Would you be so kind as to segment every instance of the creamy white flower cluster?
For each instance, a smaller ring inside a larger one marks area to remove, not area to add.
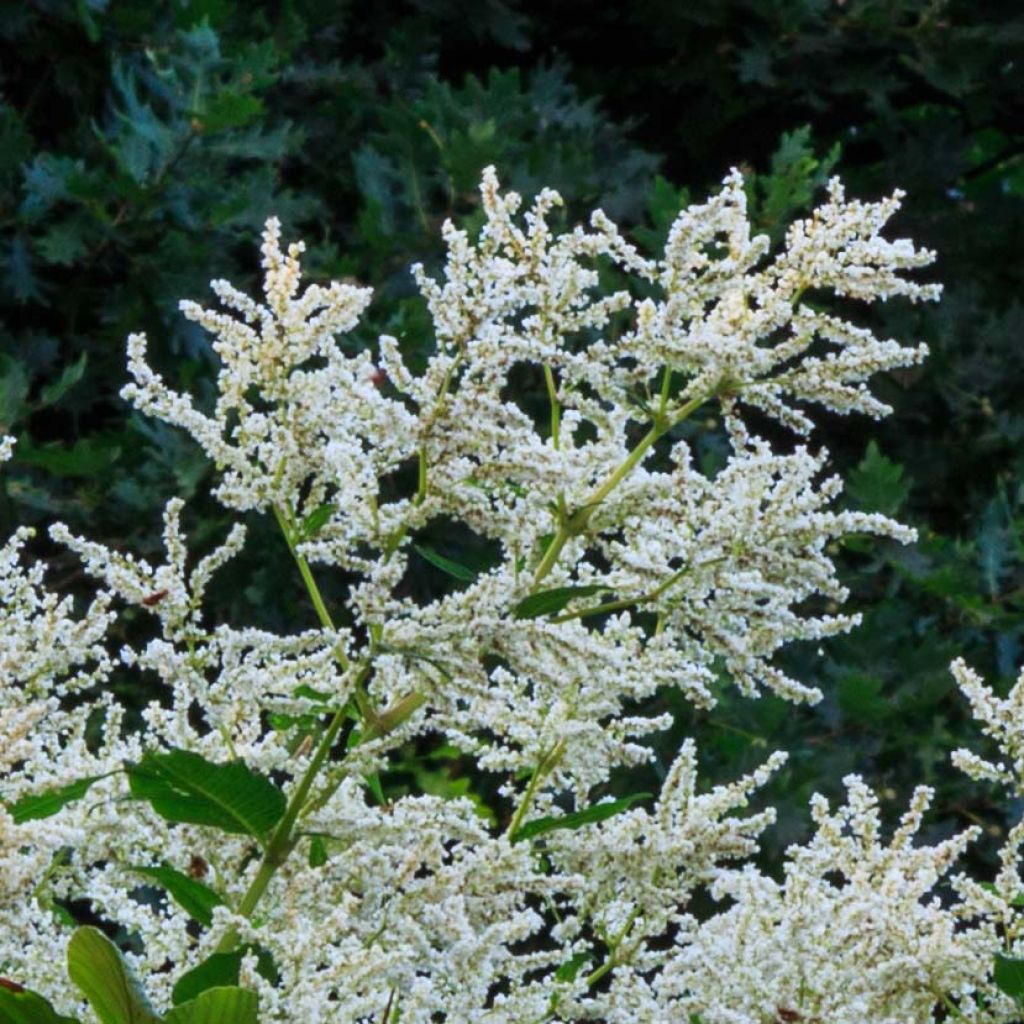
[[[311,597],[311,628],[292,636],[204,621],[202,600],[211,575],[246,544],[242,526],[192,566],[176,498],[165,508],[165,563],[157,566],[53,526],[51,538],[74,551],[105,589],[83,616],[42,588],[42,570],[19,567],[22,531],[0,553],[3,611],[0,783],[0,976],[42,992],[64,1013],[89,1014],[61,974],[73,907],[83,906],[132,937],[127,957],[161,1013],[180,998],[177,983],[230,960],[239,984],[259,993],[261,1021],[520,1024],[559,1021],[748,1023],[938,1021],[952,1010],[978,1022],[1010,1019],[988,976],[1017,862],[1008,853],[998,894],[962,879],[944,902],[936,894],[971,832],[929,847],[912,842],[930,797],[921,789],[890,843],[882,844],[875,797],[856,777],[839,812],[814,799],[815,838],[790,852],[782,881],[762,876],[750,862],[774,812],[744,809],[786,758],[776,753],[746,778],[707,789],[698,785],[696,745],[686,741],[657,796],[605,797],[613,770],[651,760],[647,737],[671,720],[644,710],[668,686],[707,707],[728,679],[750,698],[766,689],[794,702],[819,699],[816,687],[788,677],[774,661],[781,647],[851,629],[829,547],[853,532],[911,541],[914,532],[882,516],[836,509],[841,482],[823,476],[828,455],[801,445],[778,453],[743,420],[750,407],[806,434],[809,404],[879,416],[888,410],[866,389],[873,374],[920,361],[925,351],[875,337],[827,305],[831,299],[935,298],[938,289],[900,276],[933,257],[880,234],[899,202],[849,203],[835,182],[824,205],[791,229],[779,254],[751,230],[741,176],[732,173],[717,196],[680,214],[659,257],[643,256],[600,211],[583,227],[555,230],[556,192],[543,191],[526,213],[488,170],[480,190],[484,224],[477,237],[446,225],[447,260],[439,280],[414,270],[433,322],[437,348],[415,373],[392,337],[354,355],[336,339],[355,330],[370,292],[345,284],[300,288],[300,244],[282,248],[276,220],[264,232],[262,300],[214,281],[224,312],[182,303],[184,314],[208,329],[221,362],[216,406],[204,411],[151,370],[144,336],[130,338],[128,400],[190,433],[222,473],[215,494],[228,509],[274,514]],[[463,759],[496,778],[501,807],[477,799],[388,793],[388,769],[415,749]],[[733,450],[713,478],[699,471],[678,427],[710,402],[726,417]],[[426,550],[420,533],[449,519],[469,528],[494,557],[474,570]],[[103,642],[115,601],[153,616],[153,635],[111,654]],[[114,671],[145,680],[156,696],[133,722],[105,686]],[[983,695],[978,683],[971,699],[1020,766],[1010,709]],[[438,597],[419,600],[407,583],[426,559],[458,578]],[[349,586],[337,608],[324,602],[316,578],[340,570]],[[238,808],[227,778],[247,793]]]

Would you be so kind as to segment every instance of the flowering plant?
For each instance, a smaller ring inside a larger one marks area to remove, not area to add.
[[[889,411],[866,387],[871,376],[925,357],[846,319],[853,300],[936,299],[939,288],[903,277],[933,256],[880,234],[900,201],[849,202],[835,180],[823,205],[790,228],[781,253],[749,230],[742,177],[732,173],[717,196],[678,215],[660,258],[644,257],[599,210],[586,228],[552,229],[557,193],[542,191],[527,213],[487,170],[481,188],[483,225],[477,238],[446,224],[447,261],[438,280],[415,268],[437,341],[424,367],[408,367],[394,337],[351,356],[335,342],[356,326],[371,294],[347,283],[300,288],[300,243],[283,248],[275,220],[264,231],[262,302],[214,280],[223,312],[183,302],[182,312],[210,332],[221,363],[216,406],[205,412],[150,369],[144,335],[130,337],[127,400],[193,436],[222,473],[215,495],[226,508],[275,517],[310,597],[310,629],[295,636],[205,621],[202,596],[213,574],[247,543],[241,524],[198,563],[189,559],[177,498],[164,511],[165,564],[155,566],[52,526],[52,538],[77,553],[101,589],[86,610],[45,590],[41,566],[22,566],[23,529],[4,546],[0,799],[0,1020],[21,1023],[95,1019],[105,1024],[285,1021],[394,1022],[694,1021],[698,1022],[1014,1020],[1023,889],[1016,867],[1021,828],[1010,835],[993,885],[956,876],[942,900],[934,893],[975,832],[926,847],[913,842],[931,794],[920,788],[892,839],[883,842],[875,794],[854,776],[843,808],[814,799],[815,837],[789,851],[783,879],[767,878],[750,863],[773,812],[743,813],[751,796],[786,759],[776,752],[751,776],[702,790],[694,743],[685,742],[657,795],[599,798],[613,770],[650,759],[644,739],[669,721],[637,710],[665,686],[706,707],[726,678],[752,698],[765,689],[797,703],[821,696],[774,664],[782,646],[851,629],[858,617],[828,610],[846,597],[827,552],[831,541],[863,532],[911,542],[913,531],[881,515],[836,509],[841,482],[822,476],[827,457],[800,444],[782,453],[752,430],[767,418],[803,436],[813,429],[807,406],[879,416]],[[380,779],[414,740],[429,758],[465,757],[498,779],[499,811],[466,797],[388,794]],[[1002,702],[959,662],[954,669],[980,720],[1014,761],[1010,767],[958,752],[961,767],[1021,790],[1024,682]],[[732,452],[714,477],[699,472],[679,425],[709,404],[721,410]],[[417,539],[436,521],[456,521],[485,543],[493,558],[469,568]],[[160,694],[133,724],[107,684],[116,667],[158,678]],[[106,637],[120,605],[152,615],[153,636],[113,653]],[[452,580],[442,595],[418,599],[408,579],[425,561]],[[538,417],[514,385],[523,367],[542,379],[548,405]],[[329,569],[345,583],[334,608],[316,582]]]

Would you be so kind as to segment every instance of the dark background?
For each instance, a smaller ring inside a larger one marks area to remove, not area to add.
[[[946,296],[938,307],[880,306],[867,317],[878,331],[931,345],[927,366],[877,383],[897,412],[885,424],[825,417],[814,442],[829,447],[853,507],[897,514],[922,532],[916,548],[850,542],[836,553],[866,624],[850,638],[784,655],[787,666],[828,695],[815,710],[727,696],[714,712],[695,714],[668,692],[658,700],[677,711],[677,729],[658,742],[659,767],[668,763],[682,735],[696,733],[708,777],[724,781],[782,746],[794,755],[771,797],[783,810],[770,855],[806,829],[806,797],[815,789],[837,796],[844,773],[861,771],[895,808],[918,780],[938,786],[936,832],[978,819],[997,829],[1008,811],[948,768],[949,750],[978,740],[946,668],[960,652],[1004,689],[1020,663],[1024,604],[1024,367],[1021,238],[1024,202],[1024,20],[1016,3],[814,0],[528,4],[497,0],[366,3],[104,0],[0,3],[0,308],[0,427],[20,440],[0,498],[3,530],[60,519],[100,540],[147,556],[158,552],[161,506],[174,493],[190,499],[188,522],[199,551],[225,532],[230,517],[205,497],[212,469],[190,441],[133,413],[119,398],[127,332],[148,330],[155,360],[176,384],[209,401],[215,366],[207,339],[175,312],[178,298],[205,299],[214,276],[254,288],[259,228],[271,212],[307,241],[311,275],[354,278],[378,290],[369,319],[352,344],[370,344],[380,330],[399,335],[412,359],[431,347],[430,327],[410,285],[409,263],[437,264],[443,218],[474,223],[479,170],[494,162],[505,185],[527,193],[548,184],[564,192],[570,220],[600,204],[642,244],[656,245],[686,197],[701,199],[734,164],[747,171],[756,226],[778,238],[831,172],[841,173],[851,194],[874,199],[898,186],[909,194],[893,230],[937,250]],[[212,618],[292,629],[313,624],[303,593],[272,524],[256,522],[251,550],[213,596]],[[450,792],[487,787],[459,762],[431,775],[398,766],[391,785]],[[85,586],[76,564],[38,539],[60,589]],[[722,458],[722,442],[711,430],[697,448],[709,472]],[[657,785],[654,777],[617,779],[621,792]],[[128,702],[145,702],[137,681],[117,682]],[[459,541],[439,530],[433,541],[458,556]],[[448,584],[427,574],[426,592]]]

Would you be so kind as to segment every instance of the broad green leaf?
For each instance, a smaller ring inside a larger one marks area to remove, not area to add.
[[[274,827],[285,813],[286,800],[282,792],[267,779],[239,761],[215,764],[190,751],[172,750],[165,753],[147,753],[139,764],[128,769],[131,792],[138,799],[149,801],[157,813],[169,821],[213,826],[230,833],[247,834],[262,840]]]
[[[67,954],[68,974],[72,982],[81,990],[92,1009],[103,1024],[160,1024],[160,1019],[150,1005],[143,989],[114,943],[95,927],[87,926],[78,929],[71,938]]]
[[[0,978],[0,1023],[5,1024],[78,1024],[77,1019],[58,1014],[47,1000],[41,996],[5,979]]]
[[[422,545],[413,545],[414,550],[425,560],[447,574],[463,582],[471,582],[476,579],[477,573],[469,568],[443,556],[428,546]]]
[[[155,881],[196,921],[207,928],[212,922],[212,911],[223,904],[222,898],[206,885],[167,865],[155,867],[139,867],[135,869],[138,873]]]
[[[165,1017],[166,1024],[258,1024],[258,999],[255,992],[235,986],[223,986],[208,989],[195,998],[173,1008]]]
[[[105,776],[94,776],[81,779],[57,788],[23,797],[8,808],[15,824],[22,824],[28,821],[48,818],[58,812],[67,804],[83,797],[92,785],[92,784]]]
[[[609,588],[599,585],[585,585],[581,586],[564,586],[542,591],[528,596],[518,603],[513,610],[514,617],[521,619],[530,619],[560,612],[574,599],[593,595]]]
[[[181,976],[172,989],[172,1003],[176,1007],[196,999],[204,992],[223,987],[237,987],[242,959],[251,951],[257,955],[257,974],[274,984],[279,980],[278,970],[271,954],[263,947],[251,943],[227,953],[215,953]]]
[[[996,953],[993,977],[998,988],[1007,995],[1014,999],[1019,1005],[1024,1005],[1024,960],[1008,957],[1001,953]]]
[[[588,808],[561,816],[548,816],[531,821],[522,826],[512,838],[513,842],[524,841],[554,830],[561,829],[576,830],[587,825],[605,820],[629,809],[633,804],[652,797],[651,793],[638,793],[619,800],[601,803]]]
[[[241,962],[246,953],[246,946],[227,953],[215,953],[181,976],[174,985],[172,992],[172,1002],[176,1007],[193,1001],[205,991],[238,985]]]

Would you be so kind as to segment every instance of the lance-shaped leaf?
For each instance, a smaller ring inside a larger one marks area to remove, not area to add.
[[[36,794],[25,796],[9,807],[10,814],[17,825],[29,821],[47,818],[55,814],[67,804],[83,797],[95,781],[106,776],[94,776],[80,779],[65,785]]]
[[[425,545],[413,545],[414,550],[427,562],[454,578],[464,582],[471,582],[475,580],[478,574],[473,570],[440,554],[432,548]]]
[[[575,830],[590,824],[602,821],[627,810],[635,803],[652,797],[651,793],[638,793],[619,800],[601,803],[582,810],[559,816],[547,816],[528,822],[518,829],[512,838],[513,842],[524,841],[557,829]]]
[[[212,911],[223,904],[222,898],[206,885],[167,865],[156,867],[139,867],[135,869],[139,874],[152,879],[158,884],[196,921],[206,927],[212,924]]]
[[[78,1019],[60,1015],[45,998],[6,979],[0,977],[0,1023],[5,1024],[79,1024]]]
[[[255,992],[235,986],[209,988],[195,998],[177,1006],[166,1015],[165,1024],[258,1024],[258,999]]]
[[[528,596],[518,603],[513,610],[514,617],[520,619],[531,619],[560,612],[574,599],[593,595],[609,588],[599,585],[583,585],[579,586],[565,586],[548,589]]]
[[[103,1024],[161,1024],[160,1019],[151,1006],[140,983],[126,962],[117,946],[95,927],[85,926],[78,929],[71,938],[67,954],[68,974],[73,983],[81,990],[93,1011]]]
[[[191,752],[178,749],[163,753],[148,752],[139,764],[128,769],[131,794],[138,799],[148,801],[159,815],[169,821],[213,826],[227,832],[250,835],[263,840],[285,813],[286,805],[284,794],[266,778],[239,761],[216,765]]]

